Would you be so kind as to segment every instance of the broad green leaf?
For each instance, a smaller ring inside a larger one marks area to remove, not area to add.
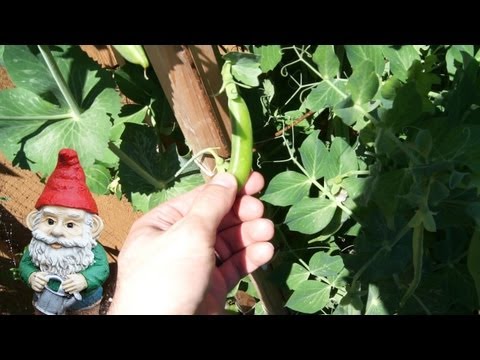
[[[384,303],[382,299],[382,296],[378,287],[373,284],[369,284],[368,291],[368,297],[366,306],[365,315],[389,315],[389,312]]]
[[[307,280],[299,285],[287,302],[285,306],[293,310],[309,314],[315,313],[319,311],[327,305],[329,298],[330,290],[330,286],[319,281]]]
[[[332,107],[339,103],[342,100],[347,97],[346,90],[347,84],[347,80],[343,79],[337,79],[333,80],[324,80],[311,91],[307,97],[305,101],[305,107],[313,111],[318,112],[322,110],[327,107]]]
[[[361,307],[357,308],[353,303],[349,303],[344,305],[342,304],[338,305],[334,312],[333,311],[332,315],[361,315]],[[360,302],[361,304],[361,299]]]
[[[302,266],[296,263],[293,263],[291,267],[290,272],[286,281],[288,288],[292,290],[295,290],[303,283],[308,279],[310,275],[309,271]]]
[[[57,64],[73,96],[80,108],[84,110],[88,109],[103,90],[105,88],[115,88],[112,76],[110,72],[103,68],[86,54],[79,46],[49,46]]]
[[[95,164],[87,168],[84,168],[86,177],[86,182],[88,187],[93,193],[100,194],[108,194],[108,186],[111,180],[111,176],[109,170],[105,167],[101,165]]]
[[[384,119],[386,124],[392,128],[394,132],[402,130],[405,126],[409,125],[418,119],[422,112],[422,99],[417,91],[414,83],[407,83],[407,84],[398,89],[393,105],[392,109],[388,110]]]
[[[198,173],[194,173],[183,177],[178,180],[171,186],[161,191],[151,194],[149,204],[149,210],[153,208],[159,204],[169,200],[177,197],[205,183],[202,175]]]
[[[87,167],[93,164],[95,159],[99,156],[103,155],[107,147],[111,125],[109,114],[118,114],[120,107],[120,99],[118,93],[111,89],[105,89],[95,100],[90,109],[81,114],[79,119],[70,118],[54,122],[49,125],[36,135],[26,140],[25,147],[25,153],[29,155],[32,170],[40,172],[46,175],[51,173],[56,165],[59,150],[63,148],[72,148],[76,150],[83,167]]]
[[[382,53],[382,46],[378,45],[346,45],[345,47],[348,59],[353,69],[354,69],[361,63],[366,60],[371,61],[374,65],[375,71],[377,75],[381,76],[384,72],[385,64],[384,59]]]
[[[130,201],[135,211],[139,211],[144,213],[149,211],[150,209],[150,202],[151,194],[146,195],[148,194],[143,193],[133,192],[130,197]]]
[[[147,114],[148,107],[140,105],[133,104],[123,105],[120,115],[115,118],[115,122],[110,131],[110,140],[115,141],[119,140],[125,128],[125,123],[141,124],[144,120]]]
[[[328,153],[326,148],[322,141],[317,138],[320,132],[319,130],[315,130],[304,140],[299,150],[301,157],[303,165],[309,176],[315,179],[318,179],[324,176]]]
[[[398,239],[401,229],[407,224],[400,212],[395,219],[392,229],[387,226],[386,220],[377,209],[376,211],[372,208],[369,214],[363,216],[362,230],[359,235],[355,240],[355,253],[343,256],[345,266],[354,273],[368,261],[369,265],[363,272],[362,277],[365,281],[372,280],[376,280],[389,277],[394,274],[405,271],[412,257],[412,245],[411,241],[412,233],[410,230]]]
[[[479,64],[476,60],[467,53],[461,52],[464,59],[461,69],[457,72],[452,85],[453,90],[449,93],[447,106],[448,108],[448,118],[450,123],[455,124],[459,123],[459,119],[463,117],[465,112],[470,111],[472,104],[480,105],[480,90],[478,84],[480,75]]]
[[[275,176],[269,183],[264,195],[260,199],[277,206],[288,206],[297,203],[308,195],[311,185],[311,181],[304,175],[294,171],[285,171]]]
[[[382,50],[384,55],[390,63],[390,69],[393,75],[395,75],[399,80],[404,81],[408,78],[408,71],[411,66],[415,60],[420,60],[420,56],[412,45],[385,45]]]
[[[359,131],[363,129],[368,123],[364,119],[369,112],[370,107],[368,103],[361,105],[355,104],[350,96],[338,103],[333,110],[335,114],[341,119],[344,124],[349,126],[353,126],[355,131]]]
[[[318,45],[312,57],[313,61],[317,64],[318,69],[323,79],[328,79],[333,78],[337,75],[339,71],[340,63],[338,58],[335,53],[333,45]]]
[[[335,214],[336,204],[330,200],[322,198],[305,198],[300,202],[296,203],[291,207],[286,216],[285,223],[290,230],[300,232],[304,234],[314,234],[325,228],[330,222]]]
[[[152,68],[150,66],[147,71],[148,80],[144,78],[144,69],[136,64],[127,63],[115,71],[114,76],[115,80],[123,94],[137,104],[146,106],[150,104],[152,98],[160,98],[165,96]]]
[[[48,93],[54,93],[58,100],[61,96],[57,86],[51,74],[46,65],[43,61],[41,55],[35,55],[32,50],[38,54],[38,50],[35,46],[17,45],[11,45],[6,47],[3,56],[4,63],[10,78],[16,86],[30,91],[38,95],[45,95]]]
[[[119,174],[123,192],[130,198],[130,194],[136,192],[148,194],[156,192],[167,187],[166,181],[172,177],[179,168],[179,162],[175,146],[169,147],[166,152],[160,154],[157,150],[158,140],[153,128],[143,125],[126,123],[122,138],[120,149],[127,158],[125,161],[121,159],[119,166]]]
[[[230,52],[224,56],[224,60],[230,60],[232,63],[232,74],[236,80],[241,82],[249,86],[255,87],[259,85],[258,76],[263,72],[260,68],[260,58],[258,55],[246,53],[234,52]]]
[[[260,67],[263,73],[267,73],[269,71],[273,70],[276,66],[281,60],[282,56],[281,45],[268,45],[266,46],[254,47],[254,53],[260,56]]]
[[[452,45],[448,50],[445,56],[445,59],[448,73],[452,76],[456,74],[457,68],[457,64],[459,68],[463,64],[464,60],[461,52],[465,52],[470,55],[474,56],[474,45]]]
[[[358,64],[354,69],[353,73],[350,77],[348,81],[347,88],[350,92],[353,100],[355,103],[360,105],[365,103],[371,100],[375,95],[378,89],[379,85],[379,80],[377,75],[375,72],[374,64],[370,60],[365,60]]]
[[[309,268],[311,273],[316,276],[331,277],[336,276],[344,268],[344,264],[342,259],[339,255],[333,256],[330,255],[325,252],[320,251],[314,254],[311,258],[309,262]]]
[[[0,91],[0,120],[6,128],[9,121],[21,121],[38,120],[44,122],[51,120],[59,120],[70,116],[69,112],[63,109],[44,100],[40,97],[28,90],[21,88],[13,88]]]
[[[348,216],[345,216],[345,213],[338,207],[333,217],[329,224],[317,234],[315,238],[309,240],[308,243],[319,242],[324,241],[328,239],[340,229],[345,221],[348,220]]]
[[[328,163],[327,161],[326,172],[325,177],[327,180],[335,177],[338,175],[344,174],[350,171],[358,169],[358,163],[355,151],[352,148],[345,140],[339,137],[335,137],[333,140],[329,150]]]

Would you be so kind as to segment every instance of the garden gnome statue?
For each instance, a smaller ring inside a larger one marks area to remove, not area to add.
[[[49,178],[43,191],[35,205],[36,210],[27,215],[27,224],[32,233],[32,240],[25,250],[19,266],[20,277],[35,291],[33,302],[36,314],[98,314],[103,292],[102,286],[109,274],[109,267],[105,250],[97,241],[104,225],[98,214],[97,206],[85,182],[85,175],[75,151],[71,149],[63,149],[59,152],[57,166]]]

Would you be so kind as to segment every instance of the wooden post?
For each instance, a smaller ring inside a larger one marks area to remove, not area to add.
[[[188,144],[194,153],[209,147],[219,147],[218,154],[226,159],[230,154],[231,122],[228,114],[226,97],[223,93],[220,97],[213,96],[221,89],[222,81],[218,64],[211,46],[197,45],[188,46],[176,45],[172,46],[146,45],[144,47],[153,68],[159,80]],[[286,314],[283,297],[279,289],[267,280],[267,273],[260,268],[250,276],[263,303],[267,314]],[[204,158],[203,163],[208,168],[213,170],[215,164],[212,158]]]
[[[195,48],[195,58],[204,60],[208,61],[207,72],[202,67],[203,76],[211,80],[205,82],[195,64],[191,49],[187,46],[181,45],[145,45],[144,47],[153,68],[171,106],[188,145],[192,150],[194,154],[207,147],[218,147],[217,153],[221,156],[227,158],[229,154],[231,132],[230,127],[230,121],[221,103],[214,98],[214,92],[220,90],[211,88],[221,83],[220,75],[217,62],[208,53],[208,49],[200,47]],[[207,156],[201,161],[208,169],[213,170],[215,166],[214,159]],[[216,71],[212,71],[216,65]]]

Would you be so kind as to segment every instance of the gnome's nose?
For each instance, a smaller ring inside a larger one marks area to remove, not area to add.
[[[64,235],[63,229],[61,223],[59,222],[57,222],[51,231],[51,235],[55,236],[56,237],[60,237]]]

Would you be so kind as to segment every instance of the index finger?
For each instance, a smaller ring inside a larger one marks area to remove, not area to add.
[[[182,217],[186,215],[191,208],[194,201],[198,194],[204,190],[206,184],[204,184],[184,194],[180,195],[161,204],[148,212],[144,216],[144,221],[157,223],[160,216],[161,218],[167,209],[168,212],[177,211]],[[239,196],[246,195],[253,195],[258,193],[264,186],[264,180],[262,175],[257,172],[252,172],[243,189],[240,191]]]

